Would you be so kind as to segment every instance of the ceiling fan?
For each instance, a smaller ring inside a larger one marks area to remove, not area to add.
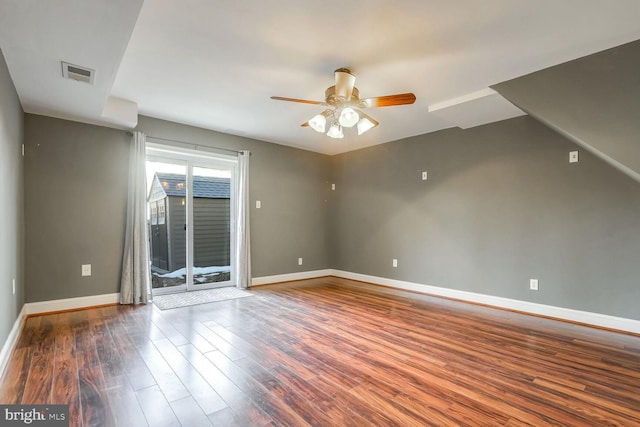
[[[329,107],[300,126],[308,126],[320,133],[324,133],[328,126],[327,136],[334,138],[344,138],[343,128],[350,128],[356,126],[359,135],[377,126],[378,122],[360,110],[371,107],[380,107],[413,104],[417,97],[412,93],[407,93],[360,99],[359,91],[355,86],[355,77],[348,68],[340,68],[334,71],[336,83],[325,91],[325,102],[273,96],[270,99],[325,106]]]

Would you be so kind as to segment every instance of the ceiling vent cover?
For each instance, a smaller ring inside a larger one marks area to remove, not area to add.
[[[95,70],[89,68],[76,65],[72,64],[62,61],[62,73],[64,78],[70,79],[87,83],[93,85],[95,76]]]

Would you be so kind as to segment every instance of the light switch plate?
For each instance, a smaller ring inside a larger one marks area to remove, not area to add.
[[[569,154],[569,163],[576,163],[579,161],[578,158],[578,151],[571,151]]]

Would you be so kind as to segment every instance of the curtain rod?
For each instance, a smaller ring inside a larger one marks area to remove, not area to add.
[[[164,138],[148,135],[145,136],[148,138],[158,140],[185,145],[196,150],[200,149],[202,151],[214,150],[223,151],[234,153],[240,155],[244,154],[242,151],[224,148],[208,146],[204,145],[197,144],[190,142],[182,141],[171,139]],[[133,135],[133,132],[127,132],[128,134]]]

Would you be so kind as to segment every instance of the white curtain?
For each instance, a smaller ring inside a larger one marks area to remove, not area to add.
[[[236,232],[237,240],[236,246],[237,258],[237,287],[243,289],[251,286],[251,267],[250,244],[250,229],[249,212],[250,208],[249,197],[249,166],[250,152],[245,150],[239,152],[238,161],[238,185],[237,222],[236,220],[237,228]]]
[[[134,132],[130,150],[127,212],[125,237],[121,279],[120,304],[145,304],[149,301],[150,283],[148,233],[146,215],[146,156],[145,152],[146,136],[143,132]]]

